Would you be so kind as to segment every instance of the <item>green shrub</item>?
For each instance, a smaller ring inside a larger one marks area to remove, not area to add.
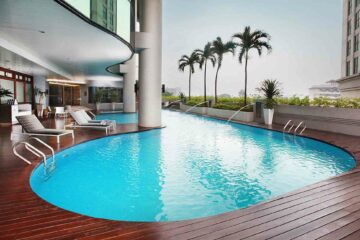
[[[163,94],[162,99],[163,101],[167,101],[171,102],[180,100],[180,96],[164,96]]]
[[[326,107],[349,108],[360,108],[360,98],[347,98],[331,99],[324,97],[315,98],[311,100],[307,97],[294,96],[286,98],[287,97],[278,97],[274,99],[279,104],[299,106],[313,106]],[[240,106],[244,106],[244,99],[240,97],[222,97],[218,99],[218,103],[213,106],[214,108],[232,110],[236,110],[240,109]],[[195,96],[190,99],[186,101],[186,104],[192,106],[204,102],[203,96]],[[172,96],[168,97],[163,97],[163,99],[168,99],[168,101],[174,101],[179,100],[179,96]],[[259,99],[254,97],[249,97],[247,100],[248,103],[252,103]],[[211,95],[208,99],[212,99]],[[206,104],[202,104],[204,105],[199,106],[206,106]],[[249,107],[252,109],[252,106]]]
[[[238,111],[240,109],[240,105],[236,104],[238,105],[230,104],[216,104],[212,106],[213,108],[220,109],[229,110]],[[242,109],[241,111],[248,112],[253,112],[253,107],[251,104],[250,106],[246,106],[248,107]]]
[[[201,107],[206,107],[207,105],[207,101],[205,104],[202,98],[201,102],[200,100],[193,100],[193,98],[191,98],[191,100],[186,101],[186,105],[191,106],[199,105],[197,106]]]

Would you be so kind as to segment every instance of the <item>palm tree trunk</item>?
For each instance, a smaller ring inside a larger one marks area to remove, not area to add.
[[[220,66],[219,64],[216,72],[215,81],[215,105],[217,102],[217,84],[218,74],[220,67]]]
[[[204,101],[207,101],[206,92],[206,76],[207,66],[207,62],[205,61],[204,76]]]
[[[191,98],[191,67],[189,70],[189,96],[188,94],[189,97],[189,101]]]
[[[247,104],[247,71],[248,57],[248,53],[246,50],[245,61],[245,82],[244,97],[244,106],[248,105]]]

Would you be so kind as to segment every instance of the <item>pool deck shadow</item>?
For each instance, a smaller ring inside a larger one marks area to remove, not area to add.
[[[303,239],[360,239],[360,137],[338,134],[307,129],[304,135],[313,138],[324,141],[345,149],[353,155],[357,161],[357,167],[348,172],[286,194],[250,207],[210,217],[186,221],[154,223],[112,221],[87,217],[58,208],[39,198],[30,188],[29,179],[31,172],[40,161],[37,157],[28,156],[34,163],[29,165],[14,156],[11,150],[13,144],[19,140],[17,133],[21,131],[20,125],[0,126],[0,239],[207,239]],[[76,129],[74,142],[71,137],[64,137],[59,147],[53,138],[45,139],[58,151],[80,143],[105,136],[105,132],[101,131],[85,129]],[[117,125],[116,131],[112,134],[120,134],[150,130],[149,128],[141,128],[134,124]],[[275,124],[271,127],[260,124],[252,123],[248,125],[280,131],[283,127]],[[52,120],[43,121],[45,126],[54,127],[56,122]],[[25,153],[24,149],[19,151]]]

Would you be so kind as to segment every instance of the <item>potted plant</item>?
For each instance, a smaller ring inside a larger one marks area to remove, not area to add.
[[[116,104],[118,101],[118,93],[117,89],[113,89],[111,92],[110,99],[111,97],[112,104],[111,102],[112,106],[112,110],[115,111],[116,109]]]
[[[281,94],[280,89],[280,84],[277,80],[267,79],[261,83],[261,88],[260,86],[259,91],[261,91],[265,97],[264,110],[263,108],[264,120],[266,125],[272,125],[273,118],[274,112],[274,108],[276,104],[276,100],[274,98],[280,95]]]
[[[95,93],[95,97],[96,109],[98,111],[100,110],[100,106],[102,99],[103,95],[103,91],[101,89],[97,88]]]
[[[180,92],[179,95],[179,96],[181,103],[186,103],[186,98],[184,94],[185,93]]]
[[[45,109],[44,104],[43,102],[45,97],[48,95],[48,90],[44,90],[37,88],[35,88],[35,95],[38,100],[38,102],[36,108],[38,117],[43,117],[43,110]]]
[[[13,94],[10,90],[3,88],[0,87],[0,103],[1,105],[1,101],[3,97],[12,97]]]

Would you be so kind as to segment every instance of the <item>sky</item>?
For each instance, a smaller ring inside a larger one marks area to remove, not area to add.
[[[230,40],[233,34],[243,31],[245,26],[265,31],[271,35],[271,43],[273,50],[271,54],[263,54],[260,58],[255,51],[251,53],[248,69],[248,92],[254,94],[261,81],[265,79],[276,79],[281,82],[283,95],[288,96],[309,94],[308,88],[313,85],[320,84],[330,80],[340,78],[341,64],[342,0],[163,0],[163,52],[162,77],[166,87],[173,88],[179,87],[187,96],[188,88],[188,69],[183,72],[178,71],[178,61],[183,54],[190,55],[194,49],[203,48],[208,41],[212,41],[219,36],[225,41]],[[218,94],[226,93],[237,97],[240,90],[244,89],[244,65],[239,64],[237,55],[227,54],[224,58],[222,67],[219,72],[218,85]],[[203,71],[196,67],[196,71],[192,78],[192,95],[203,95]],[[209,95],[214,95],[214,88],[215,68],[208,68],[207,89]]]

